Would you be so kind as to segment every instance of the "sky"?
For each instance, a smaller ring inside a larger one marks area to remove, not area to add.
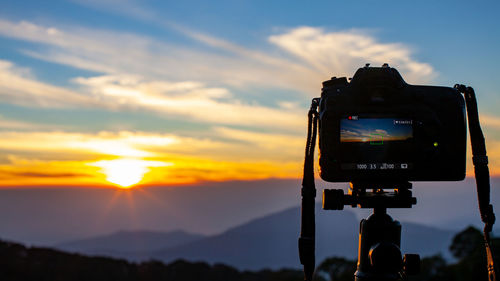
[[[333,76],[350,76],[366,62],[376,66],[386,63],[398,69],[406,81],[413,84],[452,86],[459,82],[474,87],[478,96],[481,122],[486,136],[492,175],[500,175],[500,103],[497,84],[500,42],[498,12],[500,4],[496,1],[344,1],[197,1],[138,1],[130,0],[3,1],[0,10],[0,181],[1,187],[36,186],[128,187],[135,185],[172,185],[235,180],[300,179],[306,132],[306,115],[311,98],[320,96],[321,82]]]

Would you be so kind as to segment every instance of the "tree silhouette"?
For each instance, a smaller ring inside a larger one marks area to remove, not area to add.
[[[354,280],[354,274],[356,270],[356,261],[348,260],[344,258],[334,257],[325,259],[317,268],[318,273],[324,273],[329,276],[330,280],[335,281]]]
[[[454,257],[458,259],[462,259],[474,255],[477,251],[481,251],[483,247],[483,237],[481,232],[477,229],[471,226],[470,226],[464,230],[456,235],[453,239],[452,243],[449,248]]]

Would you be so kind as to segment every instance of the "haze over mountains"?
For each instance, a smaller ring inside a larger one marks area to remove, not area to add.
[[[93,255],[103,255],[113,257],[126,258],[133,261],[144,261],[155,259],[168,263],[180,258],[186,259],[190,261],[204,261],[212,263],[225,263],[241,269],[259,270],[265,268],[277,269],[285,267],[290,268],[296,268],[300,266],[298,259],[297,241],[299,229],[300,208],[295,207],[260,218],[230,229],[220,234],[202,237],[196,237],[191,234],[182,232],[163,233],[164,241],[170,240],[170,245],[161,241],[162,234],[158,233],[138,232],[121,232],[106,236],[56,245],[58,249]],[[331,212],[321,212],[318,205],[317,226],[317,260],[323,260],[327,257],[334,256],[346,257],[353,259],[357,256],[358,230],[359,222],[354,213],[349,211]],[[418,253],[425,256],[441,253],[446,256],[454,232],[447,231],[412,223],[403,223],[402,244],[402,252],[413,253]],[[151,248],[156,242],[158,246]]]
[[[206,235],[215,235],[254,219],[274,213],[300,204],[300,180],[264,180],[260,181],[239,181],[216,183],[205,183],[194,186],[154,187],[126,190],[90,188],[56,188],[0,189],[0,238],[36,245],[52,245],[67,241],[109,234],[120,230],[168,232],[178,230]],[[462,182],[435,182],[415,183],[413,189],[414,194],[417,198],[417,205],[410,209],[389,209],[390,215],[401,221],[419,223],[456,232],[471,224],[482,227],[477,205],[477,198],[473,179],[468,179]],[[496,211],[500,211],[500,178],[492,178],[492,201]],[[318,181],[318,202],[321,198],[322,188],[347,188],[345,183],[334,184]],[[371,210],[352,209],[348,207],[359,219],[368,216]]]
[[[178,230],[179,231],[165,232],[139,231],[119,231],[112,234],[66,242],[55,245],[58,249],[70,252],[75,252],[90,255],[99,255],[119,257],[134,257],[131,255],[138,255],[147,252],[153,252],[159,249],[167,249],[199,240],[206,236],[186,232]]]

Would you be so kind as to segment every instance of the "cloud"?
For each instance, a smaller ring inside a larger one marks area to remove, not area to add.
[[[482,126],[489,127],[497,129],[500,129],[500,117],[495,116],[491,115],[484,114],[480,114],[480,121]]]
[[[99,168],[85,165],[84,162],[71,160],[67,161],[46,161],[10,156],[10,162],[5,164],[0,164],[0,186],[25,186],[42,185],[53,186],[62,185],[66,186],[77,185],[94,185],[92,186],[102,185],[102,180],[97,180],[105,177],[98,173]]]
[[[24,177],[45,178],[72,178],[90,176],[87,174],[82,174],[84,173],[79,174],[75,173],[67,173],[41,172],[13,172],[12,174],[16,176]]]
[[[26,122],[10,119],[5,118],[1,116],[0,117],[0,129],[12,131],[34,130],[52,130],[65,128],[62,126],[56,126],[47,124],[43,124]]]
[[[28,70],[16,68],[11,62],[0,60],[0,101],[7,103],[33,107],[63,108],[81,106],[97,107],[99,105],[88,96],[82,95],[74,91],[40,82],[31,77]]]
[[[188,157],[198,156],[213,160],[220,159],[228,161],[239,155],[238,161],[254,162],[260,159],[266,161],[297,161],[301,159],[305,140],[303,136],[272,133],[260,133],[221,127],[217,127],[207,132],[208,136],[190,137],[172,134],[162,133],[123,131],[117,132],[103,131],[96,133],[82,133],[57,131],[17,132],[0,131],[0,147],[5,154],[13,156],[28,153],[33,157],[45,160],[60,161],[68,158],[85,161],[95,159],[111,159],[120,157],[139,158],[162,158],[187,156]],[[12,162],[10,157],[8,162]]]
[[[5,131],[0,133],[0,148],[10,154],[14,155],[20,152],[28,152],[32,155],[43,154],[52,154],[58,152],[71,155],[76,160],[84,160],[89,158],[89,156],[82,158],[79,156],[86,154],[93,158],[112,157],[146,157],[154,155],[145,148],[160,147],[167,146],[178,141],[177,137],[171,135],[124,131],[118,132],[108,132],[104,131],[96,133],[79,133],[56,131],[20,132]],[[50,160],[60,160],[57,155],[48,156]]]
[[[305,136],[301,135],[295,135],[274,133],[252,132],[222,127],[216,127],[214,130],[216,134],[228,139],[235,140],[242,143],[236,147],[241,151],[236,152],[241,155],[251,155],[255,160],[259,158],[264,159],[271,159],[275,161],[300,161],[303,156],[303,149],[305,146]]]
[[[412,57],[411,49],[406,45],[399,43],[381,43],[373,36],[364,32],[355,30],[345,31],[328,32],[320,28],[307,26],[292,29],[284,34],[280,34],[269,37],[269,41],[301,60],[312,68],[325,75],[332,74],[336,76],[344,75],[350,77],[354,70],[366,63],[370,63],[375,66],[379,66],[384,63],[388,63],[392,66],[397,68],[409,82],[428,82],[435,74],[432,66],[426,63],[419,62]]]
[[[199,122],[206,123],[244,125],[248,126],[284,128],[295,130],[303,124],[303,112],[291,107],[281,109],[246,103],[236,98],[225,88],[207,87],[203,83],[190,81],[172,82],[142,79],[138,76],[126,75],[106,75],[87,78],[81,77],[72,80],[80,88],[72,90],[50,85],[37,81],[32,77],[26,74],[27,70],[21,71],[10,62],[0,60],[0,101],[30,107],[61,108],[97,108],[105,110],[124,111],[139,110],[145,112],[153,112],[157,115],[178,118],[185,118]],[[25,127],[29,124],[13,123],[8,124],[0,119],[0,127],[11,126]]]
[[[17,23],[0,19],[0,35],[42,44],[47,47],[27,50],[23,53],[40,59],[107,74],[130,74],[141,75],[150,79],[166,79],[172,81],[200,81],[205,83],[247,88],[250,86],[258,88],[274,87],[301,91],[308,96],[319,91],[321,81],[328,79],[331,75],[351,75],[359,67],[370,61],[375,65],[387,62],[399,68],[404,76],[411,82],[429,81],[435,74],[431,66],[414,59],[410,48],[400,43],[381,43],[372,35],[358,31],[349,31],[327,32],[317,27],[298,27],[281,34],[270,36],[269,41],[278,49],[273,49],[266,46],[266,50],[247,48],[222,39],[177,25],[157,20],[157,24],[169,29],[174,30],[209,47],[200,48],[177,45],[167,38],[160,40],[141,35],[115,31],[66,26],[62,27],[46,26],[24,21]]]
[[[233,97],[231,93],[225,88],[210,88],[200,83],[187,81],[175,83],[162,81],[146,81],[131,77],[125,78],[117,76],[101,76],[89,78],[77,77],[74,81],[82,86],[102,103],[116,109],[127,108],[138,109],[144,111],[152,111],[165,116],[178,116],[204,123],[227,124],[261,127],[286,128],[295,130],[304,123],[304,117],[296,110],[288,110],[245,103]]]
[[[216,50],[207,50],[207,48],[195,49],[188,46],[181,46],[165,41],[161,41],[141,35],[115,31],[66,26],[62,27],[45,26],[25,21],[15,22],[0,20],[0,35],[40,44],[46,48],[22,50],[26,54],[44,60],[92,71],[109,74],[126,74],[141,75],[150,79],[185,80],[193,80],[220,84],[221,82],[228,85],[259,85],[289,87],[281,78],[280,69],[292,67],[288,61],[282,61],[280,67],[270,67],[266,60],[277,61],[272,56],[260,55],[266,57],[265,61],[260,61],[241,52],[236,56],[228,53],[228,49],[222,54]],[[308,69],[302,68],[302,74]]]

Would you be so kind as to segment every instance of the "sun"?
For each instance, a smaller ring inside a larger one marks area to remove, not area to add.
[[[146,173],[149,171],[149,167],[155,167],[168,166],[172,165],[171,163],[156,161],[151,161],[136,159],[119,159],[115,160],[104,160],[91,164],[94,166],[100,167],[102,171],[106,176],[107,181],[117,185],[121,188],[130,188],[141,181]]]

